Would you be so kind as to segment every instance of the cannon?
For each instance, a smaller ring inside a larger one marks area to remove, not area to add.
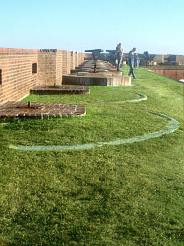
[[[87,52],[92,53],[92,57],[94,62],[94,73],[96,73],[97,61],[99,57],[101,52],[103,52],[103,50],[101,49],[93,49],[91,50],[85,50],[85,52]]]
[[[116,50],[106,50],[107,53],[108,51],[108,56],[107,57],[109,62],[113,64],[115,67],[116,65]]]
[[[85,50],[85,52],[95,53],[99,53],[104,51],[101,49],[92,49],[90,50]]]
[[[106,52],[113,54],[117,53],[116,52],[116,50],[106,50]]]

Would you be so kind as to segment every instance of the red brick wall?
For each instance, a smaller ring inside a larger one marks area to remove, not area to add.
[[[184,69],[153,69],[153,71],[163,76],[164,76],[177,80],[184,79]]]
[[[63,50],[61,51],[62,53],[62,59],[63,67],[62,65],[63,75],[70,74],[71,68],[71,52],[69,51]]]
[[[78,65],[80,65],[84,62],[85,54],[81,52],[79,52],[78,55]]]
[[[58,85],[62,84],[63,67],[62,54],[62,52],[60,51],[58,51],[56,55],[56,84]]]
[[[38,72],[39,70],[38,79],[38,84],[41,85],[52,85],[55,83],[56,79],[56,52],[41,52],[39,53],[38,54]]]
[[[0,48],[0,68],[2,71],[2,84],[0,84],[0,103],[3,103],[7,101],[16,101],[29,94],[30,89],[37,85],[47,85],[62,84],[62,74],[70,74],[71,69],[75,68],[84,61],[84,54],[82,53],[73,52],[61,50],[45,50],[41,51],[37,50],[25,49]],[[37,62],[37,73],[32,75],[32,64]]]
[[[73,52],[72,50],[71,55],[71,69],[74,70],[76,66],[75,61],[76,52]]]
[[[177,80],[179,80],[184,79],[184,70],[176,70],[176,76]]]
[[[35,50],[9,49],[0,49],[0,69],[2,69],[2,83],[0,86],[0,103],[8,101],[12,101],[21,99],[23,97],[27,94],[29,94],[29,90],[34,86],[36,85],[37,81],[38,74],[32,74],[32,64],[38,62],[37,58],[37,54]]]
[[[39,52],[38,55],[38,84],[41,85],[53,85],[57,84],[58,85],[62,84],[62,76],[63,68],[62,70],[63,65],[62,56],[62,52],[60,51],[55,52],[51,51],[47,51],[49,52]]]

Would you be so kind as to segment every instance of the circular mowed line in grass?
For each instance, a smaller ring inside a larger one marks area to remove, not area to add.
[[[113,113],[110,109],[105,115],[99,113],[99,114],[81,119],[63,119],[61,120],[55,119],[43,121],[16,121],[4,127],[4,132],[7,137],[7,142],[11,143],[10,148],[23,151],[67,151],[82,150],[109,145],[115,145],[128,144],[147,140],[159,137],[163,135],[172,133],[179,127],[179,123],[175,119],[164,114],[140,111],[135,113],[135,111],[121,112],[119,114],[114,109]]]
[[[31,95],[23,101],[26,101],[24,102],[31,101],[42,103],[57,103],[82,104],[87,105],[91,103],[110,103],[123,102],[121,103],[128,102],[136,102],[142,101],[147,99],[146,95],[144,95],[140,92],[138,93],[133,90],[133,91],[128,88],[116,87],[107,87],[99,88],[94,87],[90,88],[91,92],[90,95],[61,95],[63,96],[57,95],[51,95],[47,96],[43,95],[37,96],[39,95]]]

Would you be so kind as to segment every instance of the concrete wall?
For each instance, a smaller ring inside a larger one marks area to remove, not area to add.
[[[35,86],[40,85],[56,85],[62,84],[62,78],[63,74],[70,74],[71,69],[73,69],[82,63],[83,63],[85,54],[81,53],[73,52],[61,50],[40,50],[22,49],[18,49],[0,48],[0,71],[2,75],[2,83],[0,80],[0,104],[9,101],[16,101],[27,95],[31,89]],[[35,73],[32,72],[32,66],[35,62],[37,67],[37,72]]]

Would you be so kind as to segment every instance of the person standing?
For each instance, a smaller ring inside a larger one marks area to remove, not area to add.
[[[134,68],[138,68],[140,63],[140,59],[138,53],[134,53]]]
[[[117,67],[117,71],[119,71],[122,63],[123,50],[120,42],[118,45],[117,43],[116,50],[116,55]]]
[[[128,57],[129,72],[128,75],[133,77],[135,80],[136,77],[134,72],[135,62],[135,56],[136,48],[134,48],[129,52]]]

